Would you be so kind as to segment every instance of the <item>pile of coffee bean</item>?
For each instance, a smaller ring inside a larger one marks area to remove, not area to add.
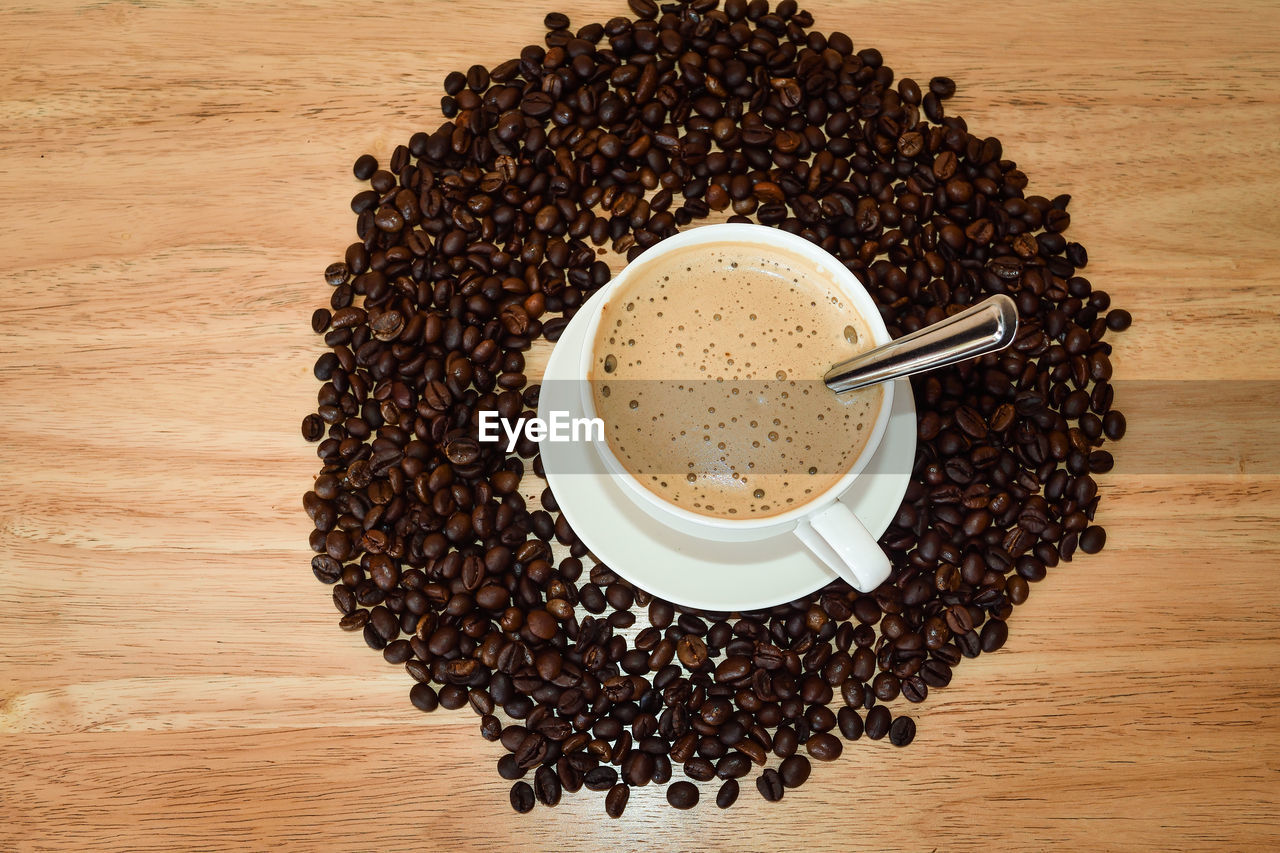
[[[1068,196],[1036,196],[997,139],[975,135],[943,108],[956,89],[950,78],[896,80],[879,52],[840,33],[820,34],[794,0],[700,0],[667,4],[630,0],[631,16],[573,28],[565,14],[547,14],[545,43],[489,70],[478,65],[445,78],[444,123],[395,148],[385,169],[367,153],[353,167],[366,188],[352,198],[358,238],[324,274],[332,296],[311,320],[328,349],[315,362],[319,406],[301,426],[323,465],[303,504],[312,520],[313,571],[333,592],[341,623],[413,678],[410,701],[422,710],[473,708],[483,736],[506,748],[497,766],[520,813],[583,788],[605,792],[606,814],[620,816],[635,785],[660,784],[675,808],[696,807],[702,784],[719,780],[715,805],[728,808],[755,769],[758,794],[772,802],[810,778],[811,760],[832,761],[861,736],[909,745],[916,726],[885,703],[920,702],[949,683],[959,662],[1003,647],[1012,610],[1058,562],[1103,548],[1095,474],[1112,469],[1112,456],[1102,445],[1125,434],[1125,418],[1114,409],[1107,332],[1126,329],[1131,317],[1081,275],[1087,252],[1066,238]],[[1005,351],[912,380],[920,434],[912,481],[883,544],[894,565],[890,580],[869,595],[837,582],[801,600],[755,613],[686,612],[631,586],[588,554],[544,488],[537,508],[525,504],[526,475],[542,476],[537,444],[522,440],[511,457],[477,439],[477,413],[489,409],[512,421],[534,416],[539,389],[527,383],[524,352],[539,337],[556,340],[575,311],[611,276],[598,246],[632,258],[685,225],[718,215],[780,227],[821,244],[867,284],[893,336],[907,334],[996,292],[1015,298],[1023,319],[1015,344]]]

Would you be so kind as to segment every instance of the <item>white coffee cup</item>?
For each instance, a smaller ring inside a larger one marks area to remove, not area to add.
[[[894,383],[884,383],[877,417],[862,451],[836,483],[804,504],[779,514],[761,518],[731,519],[700,514],[668,502],[641,484],[618,459],[603,436],[591,445],[633,504],[657,520],[681,533],[711,541],[738,542],[757,540],[791,532],[815,557],[861,592],[872,591],[886,579],[891,569],[888,558],[856,516],[837,498],[850,487],[876,451],[886,431],[893,400]],[[730,223],[696,227],[672,236],[648,249],[591,298],[582,310],[590,313],[579,362],[583,410],[589,418],[597,417],[589,376],[594,360],[593,348],[605,303],[662,255],[685,247],[713,244],[744,244],[756,255],[771,247],[810,260],[814,269],[848,298],[871,331],[875,346],[891,341],[877,307],[863,286],[841,262],[808,240],[785,231],[759,225]]]

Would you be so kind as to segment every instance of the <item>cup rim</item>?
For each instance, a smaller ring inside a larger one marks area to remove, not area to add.
[[[596,338],[606,301],[647,263],[677,248],[706,243],[728,242],[765,244],[800,254],[831,274],[836,286],[849,297],[870,329],[876,346],[892,341],[877,307],[866,288],[837,258],[803,237],[780,229],[753,223],[715,223],[680,232],[655,244],[628,264],[590,299],[584,307],[591,312],[585,332],[577,377],[583,383],[581,396],[584,413],[589,419],[598,417],[589,380]],[[610,472],[623,483],[629,493],[665,514],[689,524],[726,531],[747,532],[789,525],[828,507],[849,487],[866,466],[880,444],[887,429],[893,402],[894,382],[881,383],[882,401],[874,424],[862,451],[842,477],[830,487],[808,501],[784,512],[756,518],[730,519],[696,513],[665,500],[644,486],[616,457],[605,436],[591,443]]]

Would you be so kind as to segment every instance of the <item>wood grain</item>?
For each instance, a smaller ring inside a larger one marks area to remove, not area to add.
[[[1273,409],[1280,372],[1280,152],[1274,119],[1280,112],[1280,8],[1270,2],[945,4],[812,1],[817,24],[879,48],[900,75],[952,75],[961,88],[948,110],[999,139],[1042,194],[1072,193],[1072,236],[1090,248],[1089,276],[1138,318],[1114,355],[1130,432],[1103,487],[1107,551],[1053,571],[1015,615],[1007,648],[961,666],[953,685],[916,709],[920,735],[909,750],[863,740],[776,806],[748,791],[732,810],[670,811],[655,788],[637,790],[624,820],[605,820],[599,795],[583,794],[521,818],[492,767],[502,748],[477,738],[471,712],[420,714],[407,703],[408,678],[336,628],[328,592],[311,577],[300,498],[317,465],[297,426],[315,398],[308,313],[327,296],[319,273],[351,239],[349,164],[366,149],[383,158],[413,131],[434,127],[443,74],[479,61],[493,65],[539,38],[543,10],[490,0],[439,4],[157,2],[46,2],[0,6],[0,210],[0,390],[4,419],[0,528],[6,548],[0,648],[0,850],[543,849],[1260,849],[1280,846],[1280,583],[1280,476]],[[623,3],[588,0],[570,10],[576,25],[625,13]]]

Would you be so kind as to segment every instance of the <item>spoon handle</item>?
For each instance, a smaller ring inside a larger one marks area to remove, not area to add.
[[[993,296],[955,315],[833,366],[824,377],[825,384],[837,393],[859,389],[890,380],[946,366],[1004,348],[1013,342],[1018,327],[1018,312],[1014,300],[1003,294]]]

